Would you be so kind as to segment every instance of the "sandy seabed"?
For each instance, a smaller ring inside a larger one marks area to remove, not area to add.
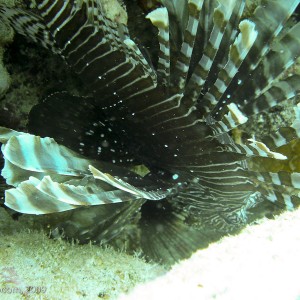
[[[168,272],[162,267],[156,264],[147,263],[140,258],[117,252],[110,248],[103,249],[97,246],[71,244],[61,240],[52,240],[48,238],[46,233],[29,229],[24,223],[12,220],[5,210],[1,208],[0,221],[0,299],[148,299],[257,299],[300,300],[300,210],[293,212],[287,212],[279,216],[274,220],[261,220],[260,224],[249,226],[242,231],[239,235],[227,237],[203,250],[199,250],[191,258],[176,265]],[[20,289],[29,291],[23,295],[19,294]]]

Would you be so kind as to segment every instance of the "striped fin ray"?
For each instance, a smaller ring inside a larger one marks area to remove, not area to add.
[[[286,209],[291,211],[298,207],[300,203],[300,199],[299,196],[298,196],[291,194],[291,189],[286,189],[285,187],[281,186],[270,185],[270,189],[266,191],[262,192],[262,194],[265,198],[274,203],[278,203],[280,206],[284,205]]]
[[[276,202],[284,204],[288,210],[292,210],[296,207],[300,205],[300,173],[291,173],[283,171],[280,171],[276,173],[270,172],[253,172],[253,177],[261,183],[259,190],[268,200],[272,202]]]
[[[136,196],[140,198],[142,198],[150,200],[159,200],[164,198],[170,194],[171,190],[167,191],[159,191],[161,190],[153,191],[148,191],[141,189],[139,189],[120,179],[112,176],[110,174],[106,174],[100,171],[92,166],[88,166],[91,172],[95,178],[105,182],[117,188],[127,192]]]
[[[200,23],[200,27],[201,35],[199,43],[204,46],[198,49],[199,55],[198,63],[201,58],[204,49],[208,46],[209,40],[212,34],[213,30],[219,31],[218,26],[224,21],[223,18],[230,17],[230,19],[224,23],[225,27],[222,32],[223,38],[222,36],[221,42],[218,48],[217,54],[214,60],[212,70],[209,72],[218,73],[220,69],[220,64],[224,63],[224,59],[228,54],[229,49],[228,45],[232,44],[234,40],[238,34],[238,25],[245,6],[245,0],[233,0],[235,1],[227,0],[223,1],[215,0],[210,1],[205,1],[201,13]],[[225,11],[222,10],[226,7]],[[215,77],[215,74],[212,75]]]
[[[176,45],[180,45],[182,41],[184,32],[188,19],[188,9],[187,0],[176,0],[172,1],[166,0],[161,0],[161,4],[162,3],[164,7],[166,7],[169,13],[170,21],[170,33],[174,39],[174,41]]]
[[[255,156],[262,157],[267,157],[274,158],[280,160],[286,160],[287,158],[286,156],[278,152],[271,151],[264,143],[256,141],[252,139],[247,140],[251,143],[245,144],[236,144],[232,145],[232,149],[236,149],[236,151],[240,151],[245,154],[249,157]]]
[[[162,84],[168,87],[170,83],[170,46],[169,41],[170,43],[169,30],[169,21],[168,12],[166,8],[158,8],[147,15],[146,18],[150,19],[153,25],[158,28],[158,38],[160,49],[158,56],[159,56],[158,63],[157,73],[162,79]]]
[[[12,136],[2,148],[2,153],[7,160],[18,167],[29,171],[40,172],[54,172],[63,175],[76,176],[80,176],[84,174],[88,174],[88,166],[91,162],[81,157],[76,153],[63,146],[58,145],[52,138],[41,138],[33,135],[25,134],[26,135]]]
[[[64,183],[58,183],[53,181],[50,176],[45,176],[36,187],[40,191],[49,195],[55,198],[60,201],[74,205],[95,205],[116,203],[120,202],[129,201],[140,198],[139,196],[130,194],[125,192],[121,190],[116,190],[108,191],[101,188],[101,185],[97,185],[96,189],[90,186],[76,186]]]
[[[244,107],[241,107],[241,110],[248,115],[256,114],[262,111],[267,110],[279,104],[284,101],[291,99],[298,95],[300,92],[300,75],[293,75],[277,82],[273,83],[271,87],[260,95],[251,101],[247,103]]]
[[[226,91],[229,84],[239,70],[239,68],[245,58],[253,45],[257,37],[258,33],[255,28],[255,24],[247,20],[245,20],[240,23],[239,27],[241,31],[235,40],[235,42],[230,46],[229,57],[227,62],[224,67],[220,72],[216,81],[210,90],[205,94],[203,99],[201,99],[200,105],[207,103],[211,107],[218,103],[218,101]],[[216,108],[214,108],[213,115],[218,115],[218,111],[215,112]]]
[[[210,149],[211,153],[225,152],[236,154],[242,154],[248,157],[267,157],[274,158],[279,160],[283,160],[287,159],[287,157],[279,152],[271,151],[264,143],[260,142],[250,139],[244,144],[238,144],[234,143],[229,137],[225,138],[226,144],[224,147],[220,147],[219,152],[217,146],[215,150],[211,150]],[[201,151],[198,155],[197,151],[194,155],[195,156],[199,155],[203,154],[206,154],[205,148],[203,151],[199,146],[198,148],[202,150]],[[218,141],[220,141],[219,138]]]
[[[34,42],[39,42],[44,48],[51,49],[54,53],[58,52],[57,46],[53,38],[53,37],[44,23],[42,18],[36,15],[29,12],[25,12],[24,10],[16,8],[10,8],[0,4],[0,13],[1,19],[7,22],[19,33],[25,36],[31,37]]]
[[[224,133],[224,132],[228,132],[233,129],[242,124],[246,123],[249,119],[240,111],[238,107],[235,103],[230,103],[232,104],[227,105],[228,109],[228,114],[224,115],[221,121],[217,121],[213,119],[210,115],[206,118],[207,124],[210,125],[214,132],[214,135],[217,136]]]
[[[298,23],[287,32],[272,48],[265,57],[264,59],[253,72],[251,79],[248,84],[249,88],[253,88],[249,83],[255,84],[255,89],[253,89],[255,97],[260,95],[271,86],[274,81],[284,72],[295,63],[296,59],[300,56],[300,51],[298,46],[300,42],[300,23]],[[259,75],[260,80],[256,79]]]
[[[262,139],[263,142],[268,145],[271,149],[275,149],[282,146],[286,145],[290,142],[298,138],[300,138],[300,132],[292,127],[282,127],[277,130],[278,131],[272,132],[267,136]]]
[[[253,48],[247,57],[244,67],[250,66],[249,71],[254,70],[258,64],[263,58],[270,49],[270,45],[272,40],[279,35],[285,23],[291,15],[295,10],[300,1],[298,0],[284,1],[286,0],[269,0],[263,2],[263,5],[259,6],[255,11],[251,20],[256,24],[259,34],[256,42]],[[240,71],[244,71],[243,67]]]
[[[255,106],[256,102],[259,106],[260,97],[264,99],[264,94],[266,94],[270,91],[272,97],[272,87],[275,86],[275,90],[282,88],[286,95],[286,99],[293,97],[299,90],[299,76],[295,75],[290,78],[286,78],[287,86],[279,81],[278,83],[278,78],[291,66],[293,65],[300,54],[299,44],[300,42],[300,24],[298,23],[284,35],[268,53],[263,60],[252,73],[250,78],[245,83],[243,87],[244,92],[243,96],[248,107]],[[285,100],[281,92],[278,99],[271,97],[270,100],[274,98],[266,108],[271,107],[284,100]],[[232,96],[234,100],[240,92],[241,85],[237,90],[235,90]],[[256,106],[256,112],[260,111]],[[243,110],[243,104],[241,100],[241,105]]]
[[[276,52],[268,54],[271,50],[271,42],[277,38],[281,31],[286,21],[294,11],[300,0],[285,1],[283,0],[271,0],[269,1],[264,1],[263,5],[257,7],[252,16],[249,20],[255,24],[255,27],[258,33],[256,40],[242,64],[239,70],[238,76],[233,79],[229,85],[226,93],[224,93],[219,102],[214,109],[213,114],[214,118],[219,118],[218,115],[222,115],[222,111],[227,109],[225,105],[236,99],[236,96],[244,93],[249,96],[241,99],[239,95],[238,99],[241,105],[244,105],[253,100],[252,88],[247,86],[248,82],[251,86],[252,79],[251,75],[260,64],[263,66],[265,64],[268,71],[269,66],[276,69],[277,63],[276,58],[273,64],[269,65],[266,56],[272,57]],[[291,37],[296,41],[298,38],[296,33],[298,25],[288,32],[286,36],[286,41],[289,43],[293,43]],[[279,61],[278,70],[286,63],[286,66],[290,65],[292,57],[289,58],[290,51],[288,49],[288,53],[281,58],[282,64]],[[262,78],[262,82],[266,82],[267,78],[272,74],[273,70],[271,68],[267,77]],[[257,95],[261,93],[262,88],[257,88],[255,86],[254,90],[257,90]],[[295,44],[292,51],[297,51]],[[257,75],[260,79],[260,73],[258,70]],[[282,55],[279,50],[278,55]],[[258,82],[259,86],[262,83]]]
[[[126,27],[122,24],[116,24],[105,17],[100,4],[97,2],[87,0],[74,3],[74,1],[65,1],[49,0],[47,1],[37,1],[39,13],[44,17],[38,19],[42,19],[43,27],[55,41],[55,53],[59,53],[75,71],[85,83],[87,88],[92,91],[98,100],[103,102],[103,106],[107,103],[113,104],[118,101],[120,97],[126,98],[133,95],[132,91],[139,91],[135,94],[140,94],[156,87],[156,75],[136,45],[129,37]],[[30,19],[32,14],[27,12],[22,12],[22,17]],[[28,26],[29,21],[24,24],[24,30],[20,29],[20,33],[23,34]],[[14,28],[14,19],[10,18],[10,23]],[[34,32],[28,36],[35,39]],[[103,88],[106,92],[103,96]],[[48,40],[46,34],[44,39]]]
[[[77,208],[75,207],[77,206],[63,202],[57,202],[55,198],[51,197],[37,189],[36,186],[40,181],[34,177],[30,177],[30,179],[22,182],[17,188],[6,190],[5,195],[5,205],[9,207],[14,210],[25,213],[34,214],[45,214],[47,213],[64,211]]]
[[[200,22],[202,34],[203,36],[201,39],[201,44],[205,48],[208,43],[209,37],[213,27],[213,10],[218,6],[219,2],[216,0],[213,0],[209,1],[204,1],[204,4],[201,13],[201,18]],[[204,48],[200,49],[203,50]]]
[[[257,174],[256,178],[262,182],[271,183],[275,185],[292,187],[293,188],[300,189],[300,173],[291,173],[284,171],[280,171],[276,173],[270,172],[259,172],[255,173]]]
[[[207,44],[203,51],[203,55],[195,68],[189,81],[186,87],[186,93],[187,97],[192,97],[194,103],[198,100],[199,96],[204,84],[213,64],[214,64],[214,60],[220,46],[223,36],[225,30],[234,8],[234,1],[220,1],[219,5],[214,11],[213,15],[214,25]]]
[[[58,182],[62,182],[66,180],[66,178],[70,178],[65,175],[54,174],[46,171],[42,172],[40,172],[30,171],[17,166],[12,163],[8,160],[4,158],[4,166],[1,173],[2,177],[6,180],[7,185],[17,186],[24,181],[28,180],[29,177],[34,177],[40,180],[42,180],[45,175],[51,175],[54,180]]]
[[[213,60],[213,62],[205,81],[204,85],[202,89],[202,95],[210,89],[211,83],[216,80],[216,76],[225,65],[226,63],[226,58],[228,57],[230,48],[229,45],[233,44],[239,32],[239,24],[241,20],[241,17],[245,7],[245,0],[237,0],[233,3],[234,5],[232,13],[231,11],[231,16],[225,27],[222,38],[216,54]],[[225,4],[226,12],[230,11],[227,4]]]
[[[218,52],[214,60],[215,69],[216,68],[220,68],[216,65],[220,63],[221,63],[221,66],[224,66],[224,54],[227,54],[229,49],[228,48],[228,44],[232,44],[238,34],[238,24],[240,23],[241,17],[244,11],[246,0],[234,0],[235,3],[229,22],[227,22],[223,38],[222,39]],[[225,7],[228,6],[228,3],[224,2]],[[215,72],[214,71],[214,68],[213,67],[211,73]]]
[[[181,47],[180,53],[178,58],[176,62],[174,74],[175,85],[174,87],[176,91],[180,93],[184,90],[191,60],[195,41],[197,33],[199,22],[200,14],[204,0],[188,0],[188,20],[186,28],[184,34],[184,38]]]
[[[69,210],[79,208],[80,206],[84,206],[108,204],[130,201],[138,198],[138,197],[120,190],[114,190],[108,191],[102,190],[100,186],[95,190],[88,186],[74,186],[67,184],[54,182],[50,176],[45,176],[42,180],[32,177],[21,183],[17,188],[6,190],[6,200],[5,205],[21,213],[38,214],[44,214]]]
[[[287,158],[286,156],[278,152],[273,151],[268,148],[264,143],[256,141],[257,140],[250,139],[244,144],[237,144],[233,142],[228,138],[229,143],[226,144],[225,149],[220,149],[221,152],[225,152],[226,154],[226,151],[233,153],[242,154],[248,157],[267,157],[274,158],[280,160],[286,160]],[[210,151],[213,153],[217,153],[217,147],[215,151]],[[197,153],[195,153],[196,157]]]

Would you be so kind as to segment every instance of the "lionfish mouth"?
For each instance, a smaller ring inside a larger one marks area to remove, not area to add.
[[[248,211],[259,203],[268,200],[292,210],[299,203],[300,175],[298,171],[299,161],[294,150],[298,147],[300,128],[300,108],[295,106],[296,117],[291,126],[279,128],[259,141],[254,138],[239,142],[233,136],[240,125],[247,124],[249,118],[286,101],[291,101],[300,91],[300,77],[296,74],[287,75],[300,53],[300,24],[293,21],[291,26],[285,25],[299,4],[299,0],[269,0],[260,5],[245,19],[245,0],[161,0],[161,6],[146,16],[157,29],[159,49],[157,65],[155,69],[140,45],[131,38],[126,25],[109,19],[100,1],[79,0],[75,1],[36,0],[36,9],[23,9],[0,6],[0,17],[19,33],[28,37],[61,57],[79,78],[84,86],[83,96],[76,96],[66,92],[54,92],[33,108],[29,114],[28,133],[0,127],[0,139],[4,161],[2,175],[11,187],[5,191],[5,206],[25,214],[45,214],[63,212],[64,220],[59,225],[67,236],[83,241],[106,242],[118,235],[131,224],[138,225],[140,237],[140,245],[148,256],[157,260],[172,261],[188,256],[211,236],[233,232],[246,224]],[[142,172],[135,171],[142,165]]]

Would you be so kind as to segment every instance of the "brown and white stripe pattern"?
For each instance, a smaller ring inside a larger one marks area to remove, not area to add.
[[[199,23],[200,14],[204,0],[188,0],[188,20],[186,28],[184,34],[184,38],[181,47],[180,53],[178,58],[176,64],[175,68],[177,69],[179,77],[175,79],[176,81],[176,88],[179,88],[178,92],[182,92],[185,86],[193,50],[196,36]]]
[[[192,91],[191,97],[195,100],[192,101],[196,102],[200,95],[202,89],[209,73],[214,62],[215,57],[219,48],[227,25],[230,18],[235,5],[234,1],[230,1],[222,3],[222,0],[218,7],[214,11],[213,19],[214,21],[214,25],[207,44],[203,51],[203,54],[192,75],[190,80],[188,84],[188,89]]]
[[[82,158],[72,151],[63,146],[58,145],[53,139],[47,138],[42,138],[28,134],[22,134],[16,135],[14,131],[11,131],[11,137],[7,138],[7,133],[8,129],[0,127],[4,135],[0,137],[2,141],[7,140],[2,147],[2,151],[5,161],[5,165],[2,171],[2,176],[6,179],[7,183],[15,186],[17,188],[6,190],[6,205],[13,209],[23,213],[34,213],[38,214],[63,211],[77,208],[81,206],[108,204],[131,201],[135,199],[140,199],[159,200],[166,197],[172,191],[159,189],[151,191],[137,188],[128,183],[109,174],[102,172],[91,165],[92,161]],[[94,186],[87,185],[83,186],[79,185],[72,185],[66,182],[73,177],[79,180],[91,174],[98,181],[105,182],[116,189],[109,189],[105,184],[103,189],[101,183]],[[102,164],[106,171],[109,165]],[[51,202],[43,208],[44,203],[49,201]],[[101,168],[101,164],[97,163]]]
[[[280,128],[261,141],[251,139],[242,144],[235,143],[231,136],[232,130],[249,121],[249,116],[270,108],[299,94],[299,75],[285,76],[287,70],[300,55],[299,23],[286,30],[285,24],[300,1],[271,0],[259,5],[247,20],[243,15],[245,0],[192,0],[160,1],[165,6],[150,13],[148,17],[158,29],[159,54],[157,70],[145,58],[135,38],[130,37],[126,25],[113,22],[106,17],[100,2],[91,0],[70,1],[38,0],[36,13],[0,6],[0,16],[21,33],[63,57],[83,82],[88,93],[85,105],[77,105],[75,111],[86,119],[83,130],[90,127],[88,115],[98,109],[103,123],[103,132],[112,130],[110,144],[121,142],[119,149],[128,144],[131,157],[149,169],[149,174],[143,178],[114,163],[101,161],[101,154],[96,162],[81,156],[51,139],[0,128],[0,138],[5,164],[2,174],[14,188],[6,192],[6,205],[21,212],[38,214],[70,210],[82,206],[104,207],[100,214],[115,217],[116,213],[109,209],[110,205],[121,206],[117,219],[123,227],[127,220],[120,221],[123,213],[128,219],[135,215],[146,200],[160,200],[181,216],[181,223],[187,217],[204,227],[215,228],[227,232],[247,223],[247,212],[264,197],[290,209],[299,205],[300,173],[282,170],[277,173],[251,169],[251,164],[257,157],[269,162],[290,161],[290,157],[281,153],[279,147],[288,145],[300,139],[299,108],[295,108],[296,120],[290,127]],[[63,102],[63,93],[47,99],[34,110],[35,126],[44,124],[41,116],[47,112],[57,120],[71,117],[63,112],[57,117],[57,110],[51,109],[51,102],[59,104]],[[110,220],[104,225],[100,222],[88,236],[88,229],[82,229],[80,236],[84,238],[106,239],[115,235],[119,227]],[[75,97],[65,96],[65,102],[71,105]],[[77,126],[78,136],[86,134]],[[177,234],[175,223],[169,223]],[[72,115],[72,120],[70,127],[76,122]],[[62,132],[58,137],[64,141]]]
[[[163,85],[169,87],[170,83],[170,42],[169,21],[168,12],[166,8],[158,8],[147,15],[146,18],[150,19],[153,25],[158,28],[158,40],[160,48],[159,55],[157,71],[158,76],[162,77]]]
[[[241,31],[230,48],[229,54],[229,58],[225,65],[224,69],[221,70],[216,81],[208,93],[204,95],[204,101],[210,102],[210,105],[213,106],[217,104],[221,97],[226,91],[228,86],[237,73],[239,68],[249,52],[255,41],[257,37],[258,33],[255,28],[255,24],[247,20],[245,20],[240,23],[239,27]],[[222,106],[226,105],[227,101],[223,100]],[[217,110],[214,115],[218,115]]]

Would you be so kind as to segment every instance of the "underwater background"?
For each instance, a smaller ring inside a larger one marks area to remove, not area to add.
[[[34,216],[15,213],[4,207],[2,197],[0,224],[1,243],[0,256],[0,284],[5,288],[25,288],[29,286],[46,288],[46,292],[35,293],[33,289],[21,297],[33,299],[54,299],[59,292],[67,298],[114,299],[121,293],[125,293],[138,283],[150,280],[166,272],[167,268],[152,262],[146,263],[139,249],[140,232],[136,221],[128,225],[122,234],[106,248],[90,245],[79,245],[76,240],[70,243],[63,241],[61,232],[53,234],[53,227],[58,222],[57,218],[50,215]],[[166,283],[154,282],[152,286],[141,286],[140,293],[127,298],[163,299],[172,295],[170,291],[176,287],[175,294],[180,300],[187,296],[194,300],[200,297],[227,299],[240,299],[245,283],[253,280],[257,285],[249,296],[264,299],[269,296],[275,299],[297,299],[300,293],[296,280],[291,275],[300,266],[297,254],[300,249],[300,235],[290,228],[299,228],[299,215],[297,211],[274,217],[284,210],[282,206],[277,206],[270,202],[265,201],[253,207],[248,217],[248,223],[253,224],[237,236],[227,238],[198,253],[191,259],[191,263],[174,268],[174,273],[165,278]],[[29,110],[47,95],[63,89],[76,95],[81,84],[71,71],[65,68],[60,59],[40,46],[19,35],[13,36],[13,31],[1,22],[0,33],[1,46],[0,53],[2,64],[0,68],[0,108],[1,126],[25,132]],[[251,122],[232,133],[235,140],[243,139],[243,135],[250,136],[254,133],[257,140],[282,126],[289,126],[294,120],[294,105],[298,102],[296,98],[291,101],[275,107],[268,111],[252,117]],[[142,31],[139,36],[148,50],[156,33],[151,25],[144,21],[145,1],[139,6],[131,1],[121,5],[117,2],[107,1],[106,5],[111,5],[105,10],[112,12],[113,19],[126,23],[127,17],[125,10],[126,4],[129,16],[129,28],[132,32]],[[208,233],[200,247],[204,248],[224,235],[222,234]],[[259,1],[248,1],[245,16],[250,16]],[[250,271],[244,273],[245,281],[236,284],[237,272],[241,269]],[[156,57],[159,51],[158,45],[153,45],[148,55]],[[299,62],[286,72],[299,75]],[[22,5],[22,1],[0,1],[6,5]],[[254,274],[255,268],[259,269],[263,264],[265,273],[259,275]],[[193,270],[191,276],[187,270],[191,270],[191,265],[200,266],[197,271]],[[221,284],[222,278],[228,275],[230,268],[231,278]],[[263,275],[269,278],[263,286],[260,282]],[[296,21],[297,16],[286,25],[292,27]],[[4,297],[19,297],[3,292]],[[289,279],[289,285],[285,288],[286,275]],[[171,259],[166,264],[173,264],[175,260]],[[74,284],[70,284],[71,273]],[[270,281],[274,284],[270,292]],[[134,20],[130,22],[130,16],[134,16]],[[240,228],[230,233],[238,233]],[[124,254],[125,250],[133,255]],[[48,240],[49,235],[55,240]],[[163,284],[166,290],[160,289]],[[272,167],[266,166],[267,171]],[[0,184],[5,185],[4,180]]]

